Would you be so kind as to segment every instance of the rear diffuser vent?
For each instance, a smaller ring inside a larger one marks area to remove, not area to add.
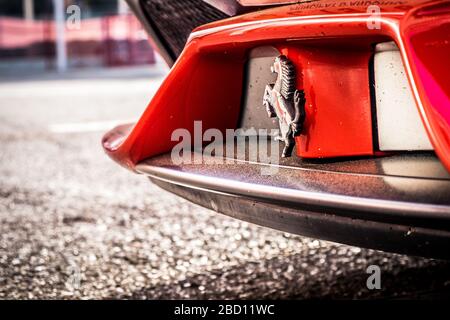
[[[229,16],[201,0],[141,0],[141,4],[144,12],[147,16],[149,22],[168,52],[174,60],[179,56],[185,45],[188,37],[192,30],[201,25],[211,22],[223,19]]]

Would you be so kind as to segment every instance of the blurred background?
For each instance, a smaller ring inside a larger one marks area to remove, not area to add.
[[[0,299],[43,299],[131,298],[144,299],[173,298],[339,298],[450,298],[450,262],[391,254],[287,234],[236,220],[197,206],[158,188],[145,178],[122,169],[104,154],[100,142],[103,134],[117,124],[136,121],[167,74],[168,68],[151,46],[144,31],[123,0],[0,0]],[[381,290],[368,290],[366,268],[374,264],[381,268]]]
[[[132,65],[155,64],[155,54],[147,39],[146,34],[135,17],[130,12],[124,0],[0,0],[0,72],[9,73],[56,70],[63,71],[74,68],[127,66]]]

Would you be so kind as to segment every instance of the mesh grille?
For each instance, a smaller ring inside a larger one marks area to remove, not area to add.
[[[154,30],[158,35],[161,41],[175,60],[178,57],[184,47],[188,37],[192,30],[198,26],[214,21],[223,19],[228,17],[226,14],[211,6],[201,0],[141,0],[142,7]]]

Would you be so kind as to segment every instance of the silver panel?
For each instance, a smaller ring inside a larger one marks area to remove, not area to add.
[[[379,149],[383,151],[408,150],[433,150],[418,111],[406,74],[400,53],[398,48],[394,42],[379,43],[375,48],[374,65],[375,87],[377,118]]]
[[[269,118],[265,109],[262,103],[265,86],[276,81],[277,75],[271,72],[270,68],[273,64],[275,59],[280,53],[276,48],[269,46],[264,46],[262,47],[258,47],[252,50],[249,55],[249,59],[245,69],[246,80],[243,93],[244,99],[242,109],[242,115],[240,127],[246,129],[251,128],[260,129],[279,129],[277,118]]]

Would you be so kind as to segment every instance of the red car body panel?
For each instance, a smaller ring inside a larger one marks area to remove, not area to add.
[[[347,156],[373,155],[374,150],[373,145],[370,88],[361,84],[369,84],[369,77],[368,66],[372,54],[369,42],[359,39],[357,43],[353,40],[344,45],[341,41],[329,43],[325,46],[316,44],[291,46],[279,46],[279,51],[290,59],[294,64],[297,70],[301,70],[301,76],[297,80],[297,89],[304,89],[306,100],[305,110],[306,114],[303,134],[296,138],[296,147],[298,156],[306,158],[317,158]]]
[[[450,59],[450,3],[446,1],[436,3],[432,5],[417,8],[408,13],[400,27],[400,35],[403,40],[406,61],[405,66],[409,72],[409,80],[415,96],[420,113],[435,151],[447,169],[450,171],[450,67],[448,63]]]
[[[118,127],[104,136],[103,145],[109,156],[124,166],[133,169],[135,164],[146,158],[170,151],[177,142],[171,139],[172,132],[178,128],[185,128],[193,132],[194,120],[202,120],[203,130],[210,128],[224,129],[237,127],[240,112],[245,62],[250,49],[264,45],[276,46],[292,60],[302,72],[303,77],[297,84],[298,88],[306,90],[307,120],[304,132],[297,139],[297,154],[304,157],[329,157],[374,154],[370,105],[370,89],[362,83],[368,83],[368,63],[371,54],[370,44],[393,40],[399,47],[414,97],[427,132],[437,154],[445,166],[450,170],[450,89],[449,70],[447,61],[450,56],[450,3],[441,1],[410,1],[406,4],[380,5],[380,15],[375,17],[367,11],[366,1],[356,1],[354,6],[341,6],[338,1],[323,1],[311,3],[283,6],[227,19],[199,27],[192,33],[185,48],[136,126]],[[379,23],[380,29],[369,29],[368,24]]]

